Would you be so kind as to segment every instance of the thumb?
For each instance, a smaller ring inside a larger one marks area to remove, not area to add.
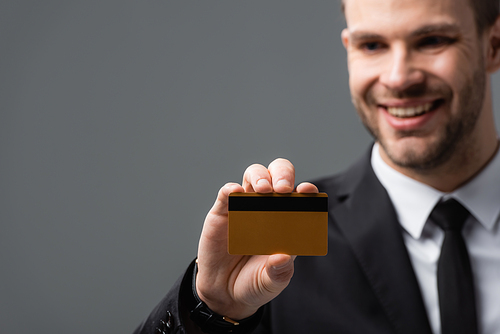
[[[293,275],[294,271],[294,262],[295,256],[286,255],[282,254],[277,254],[269,256],[266,266],[267,279],[264,279],[263,283],[264,287],[269,293],[277,295],[287,287]]]

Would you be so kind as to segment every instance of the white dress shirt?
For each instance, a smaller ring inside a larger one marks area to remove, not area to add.
[[[404,229],[403,237],[419,284],[433,333],[441,334],[437,284],[437,264],[444,235],[441,229],[427,220],[434,206],[443,198],[453,197],[468,209],[471,214],[464,225],[463,235],[469,252],[474,278],[479,329],[479,333],[488,334],[500,334],[500,194],[500,156],[498,152],[492,161],[475,178],[452,193],[444,193],[397,172],[384,162],[379,153],[379,146],[375,144],[372,151],[371,163],[377,177],[387,191],[393,204],[400,223]]]

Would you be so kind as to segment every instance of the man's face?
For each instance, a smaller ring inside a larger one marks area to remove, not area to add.
[[[381,145],[381,156],[392,166],[423,170],[435,168],[449,161],[453,155],[464,151],[478,131],[476,121],[482,109],[486,78],[481,41],[477,33],[473,12],[467,0],[347,0],[345,9],[348,28],[341,34],[347,49],[352,99],[365,125]]]

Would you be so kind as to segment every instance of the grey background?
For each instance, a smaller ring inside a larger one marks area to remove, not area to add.
[[[142,321],[196,254],[197,241],[205,215],[213,203],[218,190],[226,181],[239,181],[246,166],[255,162],[267,164],[276,157],[287,157],[296,164],[298,181],[339,172],[363,152],[371,142],[350,105],[344,52],[338,35],[345,24],[336,1],[130,1],[1,1],[0,10],[0,333],[130,333]],[[494,91],[500,92],[500,76],[494,75]],[[495,102],[498,115],[498,95]]]

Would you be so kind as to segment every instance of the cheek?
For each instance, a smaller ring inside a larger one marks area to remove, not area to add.
[[[351,93],[354,98],[363,100],[366,96],[367,93],[377,80],[379,74],[379,70],[376,64],[358,59],[349,59],[349,84]]]
[[[428,67],[433,76],[446,85],[456,94],[472,76],[473,70],[475,66],[474,62],[455,53],[450,53],[434,59],[430,62]]]
[[[459,71],[456,65],[455,59],[446,58],[442,57],[434,61],[431,67],[431,73],[445,82],[449,84],[456,81],[457,72]]]

